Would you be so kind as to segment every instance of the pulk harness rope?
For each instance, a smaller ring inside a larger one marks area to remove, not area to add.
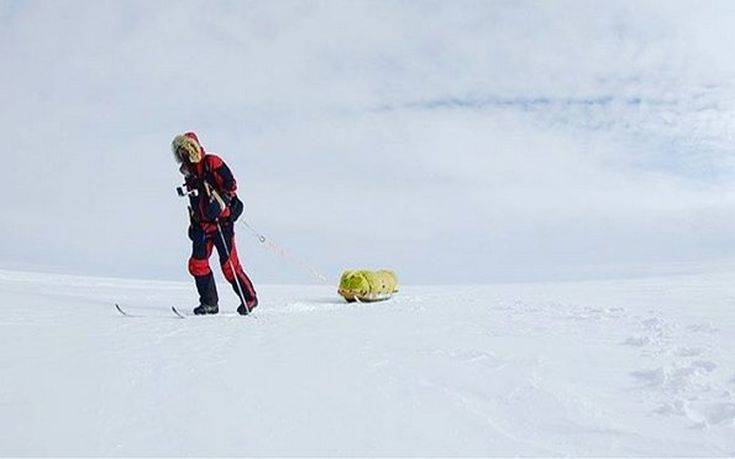
[[[268,249],[285,260],[299,266],[299,267],[308,272],[319,282],[326,285],[330,285],[328,279],[316,269],[298,257],[292,254],[259,232],[248,222],[244,218],[240,218],[242,223],[258,240],[262,244]]]

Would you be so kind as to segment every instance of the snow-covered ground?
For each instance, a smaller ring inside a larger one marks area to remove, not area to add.
[[[735,455],[735,273],[626,280],[457,287],[405,287],[392,301],[366,305],[344,305],[329,287],[260,286],[261,305],[254,316],[244,319],[232,314],[235,304],[230,291],[220,287],[224,313],[216,317],[176,319],[169,309],[172,304],[190,306],[195,298],[190,283],[136,281],[0,271],[0,455],[611,455]],[[121,317],[111,306],[117,300],[135,317]]]

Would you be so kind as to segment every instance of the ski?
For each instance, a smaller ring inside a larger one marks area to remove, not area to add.
[[[185,319],[186,317],[186,316],[180,313],[175,307],[176,306],[172,306],[171,309],[174,314],[179,318],[181,319]]]
[[[163,314],[164,315],[154,313],[148,314],[150,313],[144,313],[142,314],[129,312],[125,309],[118,303],[113,303],[117,312],[123,317],[132,318],[170,318],[170,316]],[[174,311],[177,313],[177,317],[184,318],[183,315],[179,314],[178,311]]]

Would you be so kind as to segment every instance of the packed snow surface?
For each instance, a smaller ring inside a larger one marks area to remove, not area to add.
[[[137,281],[0,271],[0,455],[673,455],[735,455],[735,273],[686,275],[628,280],[468,286],[404,287],[390,302],[346,305],[330,287],[259,286],[261,305],[248,319],[234,315],[234,295],[220,284],[222,314],[213,317],[178,319],[169,311],[172,304],[188,311],[196,299],[190,283]],[[133,317],[121,317],[112,305],[118,301]]]

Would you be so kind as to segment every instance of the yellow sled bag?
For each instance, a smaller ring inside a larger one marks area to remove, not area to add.
[[[398,289],[397,277],[393,271],[385,270],[374,271],[362,270],[348,270],[343,272],[340,282],[338,293],[342,296],[349,302],[359,301],[366,302],[385,300],[391,297]]]

